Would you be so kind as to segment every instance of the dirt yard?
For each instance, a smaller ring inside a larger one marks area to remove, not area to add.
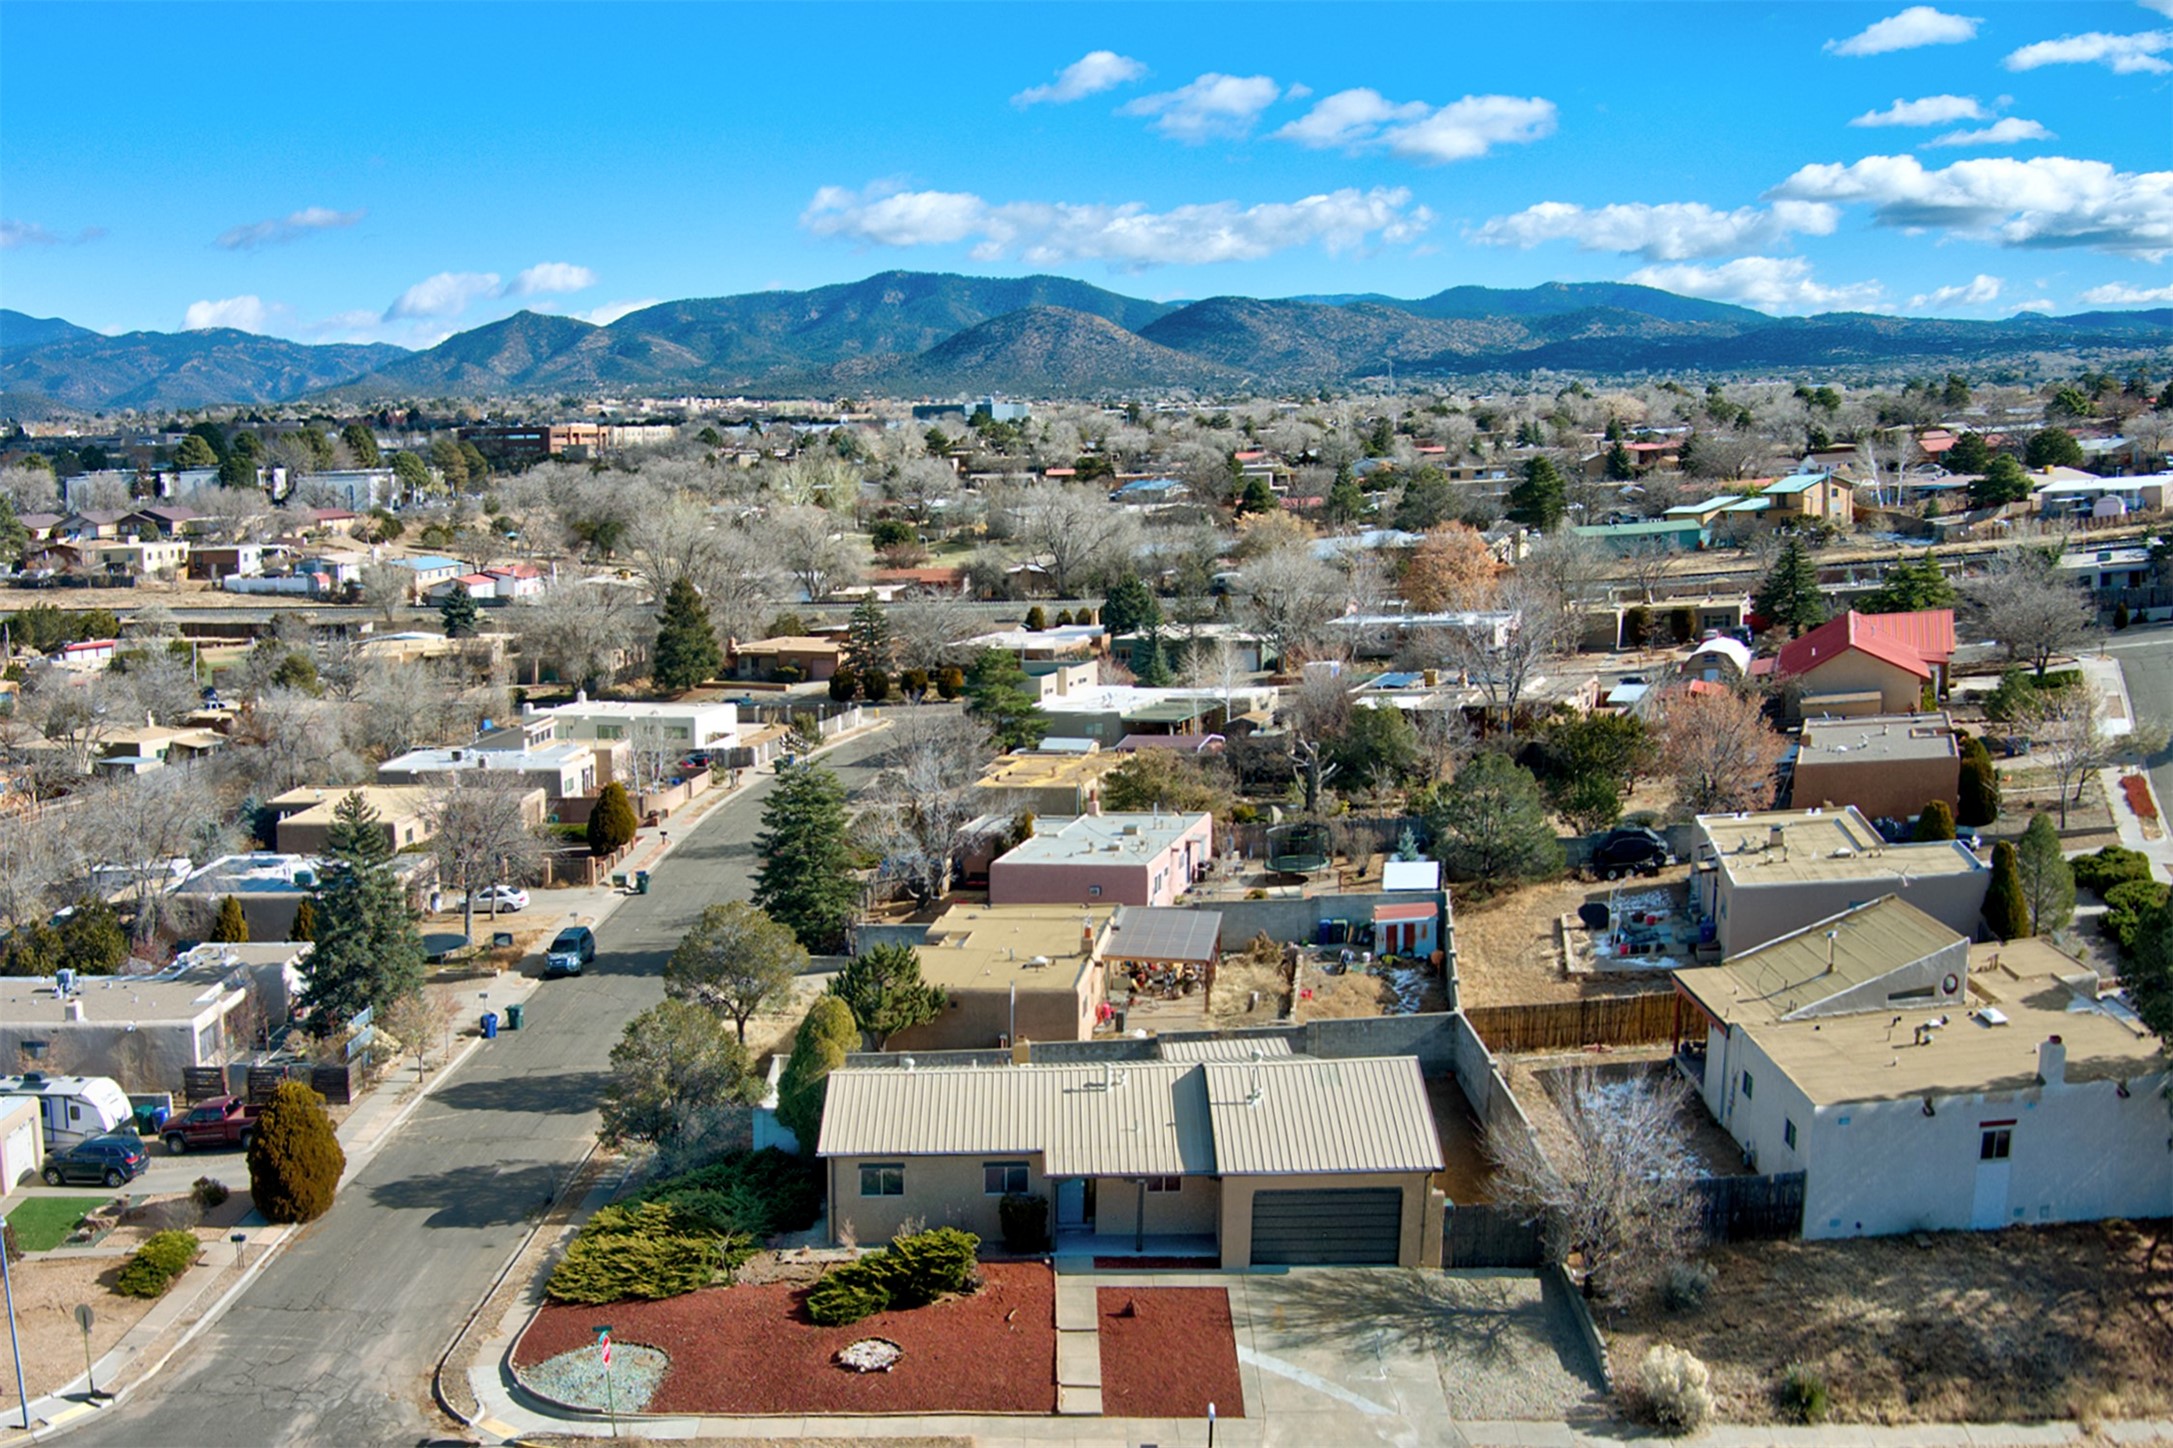
[[[1670,1342],[1697,1354],[1710,1367],[1723,1418],[1740,1423],[1774,1419],[1773,1387],[1789,1364],[1803,1362],[1826,1376],[1837,1421],[1881,1423],[2162,1417],[2173,1410],[2173,1220],[2133,1223],[2114,1222],[1819,1243],[1787,1242],[1727,1246],[1707,1254],[1718,1278],[1701,1311],[1673,1317],[1650,1304],[1623,1318],[1609,1348],[1618,1372],[1628,1371],[1654,1343]]]
[[[1469,1007],[1573,1000],[1591,996],[1630,994],[1651,987],[1634,979],[1572,979],[1562,973],[1555,941],[1555,922],[1561,915],[1574,914],[1588,900],[1606,901],[1607,884],[1571,878],[1549,884],[1530,886],[1476,904],[1458,900],[1454,927],[1460,1002]],[[1679,886],[1687,879],[1687,866],[1665,869],[1652,885]]]
[[[1243,1398],[1227,1291],[1220,1288],[1100,1288],[1097,1293],[1104,1415],[1112,1417],[1204,1418],[1211,1402],[1221,1418],[1243,1417]]]
[[[659,1348],[670,1355],[671,1365],[649,1408],[659,1413],[1052,1413],[1056,1402],[1053,1276],[1041,1264],[987,1263],[980,1268],[987,1282],[980,1292],[911,1310],[881,1313],[845,1327],[820,1327],[809,1321],[800,1302],[805,1289],[789,1283],[713,1288],[663,1301],[617,1303],[608,1308],[617,1341]],[[593,1342],[598,1309],[586,1306],[548,1306],[541,1311],[515,1350],[515,1364],[525,1367]],[[891,1372],[856,1373],[834,1364],[833,1354],[854,1341],[870,1337],[887,1339],[903,1347],[906,1355]]]

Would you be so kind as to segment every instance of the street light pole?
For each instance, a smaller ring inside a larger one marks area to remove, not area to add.
[[[6,1249],[6,1219],[0,1216],[0,1295],[4,1295],[11,1349],[13,1353],[19,1398],[23,1415],[22,1427],[26,1431],[31,1430],[32,1422],[13,1302],[11,1277],[8,1271],[8,1253]]]

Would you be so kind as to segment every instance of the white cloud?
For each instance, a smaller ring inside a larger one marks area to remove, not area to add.
[[[432,276],[406,289],[382,315],[387,320],[457,317],[472,302],[491,295],[499,289],[500,277],[494,273],[462,273],[446,272]]]
[[[1573,240],[1584,250],[1639,254],[1651,261],[1674,261],[1723,255],[1772,244],[1791,234],[1828,235],[1836,228],[1839,208],[1821,203],[1782,201],[1767,209],[1748,207],[1723,212],[1699,203],[1619,204],[1590,209],[1563,202],[1541,203],[1518,213],[1491,218],[1470,235],[1479,244],[1528,248],[1553,240]]]
[[[343,212],[321,207],[307,207],[283,216],[235,226],[220,234],[214,244],[227,250],[251,250],[266,246],[284,244],[324,231],[352,227],[365,217],[366,212],[361,210]]]
[[[2056,136],[2038,121],[2007,116],[1984,128],[1950,132],[1924,142],[1925,147],[1970,147],[2011,144],[2024,141],[2054,140]]]
[[[1871,111],[1852,119],[1848,124],[1853,127],[1919,126],[1943,125],[1963,120],[1989,120],[1990,115],[1975,98],[1942,94],[1913,100],[1896,99],[1885,111]]]
[[[1268,76],[1237,77],[1208,72],[1177,90],[1141,97],[1121,107],[1118,114],[1152,117],[1155,128],[1168,137],[1195,144],[1214,138],[1245,135],[1260,114],[1283,95],[1280,85]]]
[[[1998,299],[2003,286],[2003,279],[1980,273],[1967,284],[1942,286],[1928,293],[1913,296],[1907,304],[1911,310],[1938,310],[1956,305],[1981,306]]]
[[[1054,83],[1031,87],[1013,96],[1012,104],[1023,107],[1043,103],[1066,104],[1137,80],[1145,75],[1147,68],[1143,63],[1109,50],[1095,50],[1061,70]]]
[[[104,227],[85,227],[71,237],[57,233],[40,224],[12,220],[0,219],[0,249],[11,249],[28,246],[45,247],[63,245],[79,245],[99,239],[107,234]]]
[[[1430,210],[1410,204],[1410,193],[1403,188],[1345,189],[1288,202],[1239,207],[1235,202],[1213,202],[1151,213],[1142,203],[1106,204],[1025,201],[993,204],[971,193],[905,192],[878,186],[857,192],[841,187],[821,187],[801,216],[801,224],[815,234],[869,244],[902,247],[970,242],[973,260],[1019,259],[1036,266],[1095,259],[1126,269],[1260,259],[1282,250],[1317,244],[1332,254],[1413,240],[1433,222]]]
[[[607,326],[626,315],[658,305],[662,299],[656,298],[645,298],[636,300],[613,301],[583,312],[574,312],[569,315],[599,326]]]
[[[1768,194],[1772,198],[1872,205],[1878,224],[1909,229],[1936,228],[2009,246],[2044,249],[2079,246],[2155,259],[2173,247],[2173,171],[2119,172],[2107,163],[2061,157],[1971,159],[1932,171],[1911,156],[1871,156],[1852,164],[1829,163],[1804,166]]]
[[[1437,164],[1483,156],[1495,145],[1529,143],[1554,133],[1558,116],[1556,105],[1544,99],[1494,95],[1470,96],[1437,108],[1423,102],[1392,102],[1371,88],[1354,88],[1324,97],[1304,116],[1276,130],[1272,136],[1314,149],[1384,149],[1392,154],[1424,163]]]
[[[2173,285],[2154,288],[2141,288],[2121,283],[2114,283],[2091,288],[2080,295],[2080,301],[2093,305],[2173,304]]]
[[[2144,7],[2173,18],[2173,0],[2139,0]]]
[[[2015,304],[2011,310],[2015,313],[2031,313],[2048,315],[2056,311],[2056,305],[2051,299],[2039,298]]]
[[[2160,53],[2173,49],[2173,29],[2122,35],[2093,32],[2027,45],[2009,54],[2003,62],[2008,70],[2025,71],[2056,64],[2104,64],[2117,74],[2173,72],[2173,64],[2159,57]]]
[[[216,328],[230,328],[256,333],[265,331],[276,311],[284,310],[267,304],[257,295],[244,295],[218,300],[199,300],[187,306],[183,325],[185,330],[192,331]]]
[[[524,269],[505,287],[503,295],[514,297],[570,293],[584,290],[594,285],[598,279],[596,273],[587,267],[561,262],[544,262]]]
[[[1831,309],[1865,309],[1877,306],[1883,290],[1876,281],[1829,287],[1814,281],[1810,264],[1802,258],[1742,257],[1713,268],[1695,265],[1650,266],[1632,272],[1625,280],[1683,295],[1736,303],[1776,312],[1803,312]]]
[[[1916,5],[1871,25],[1858,34],[1844,40],[1827,42],[1824,49],[1843,56],[1870,56],[1931,45],[1966,42],[1974,38],[1981,19],[1943,13],[1929,5]]]

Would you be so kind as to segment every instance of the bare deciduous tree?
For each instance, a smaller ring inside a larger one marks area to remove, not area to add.
[[[1577,1070],[1559,1091],[1556,1103],[1567,1129],[1553,1160],[1529,1137],[1507,1131],[1489,1132],[1486,1147],[1497,1168],[1496,1198],[1540,1210],[1554,1260],[1566,1261],[1587,1297],[1618,1297],[1655,1280],[1693,1248],[1699,1211],[1691,1187],[1698,1175],[1686,1121],[1688,1086],[1672,1072],[1610,1082],[1588,1067]]]
[[[1982,574],[1964,583],[1963,591],[1971,620],[1981,635],[2002,643],[2008,659],[2027,661],[2041,677],[2055,654],[2072,652],[2088,639],[2094,618],[2086,596],[2074,581],[2062,577],[2055,557],[2034,548],[2014,548],[1998,554]]]
[[[859,558],[843,536],[844,521],[826,510],[810,505],[795,505],[776,509],[765,519],[759,535],[770,557],[800,586],[809,601],[821,601],[858,574]]]
[[[1293,543],[1252,559],[1242,568],[1242,616],[1262,637],[1284,670],[1293,669],[1295,661],[1320,642],[1330,621],[1344,612],[1345,594],[1341,578],[1327,564],[1315,557],[1309,544]]]
[[[975,784],[997,751],[986,729],[969,717],[947,711],[924,710],[899,714],[890,731],[882,771],[869,792],[870,803],[855,827],[862,841],[880,857],[879,878],[896,881],[924,906],[945,895],[951,886],[951,869],[969,823],[994,805]]]
[[[1775,770],[1786,746],[1767,725],[1756,699],[1733,693],[1690,692],[1686,690],[1667,699],[1660,735],[1660,770],[1673,781],[1677,806],[1692,814],[1761,809],[1771,805]]]
[[[531,683],[539,683],[547,671],[561,681],[581,687],[597,687],[617,680],[629,645],[647,625],[632,589],[611,584],[568,579],[547,588],[543,593],[508,610],[507,619],[518,638]]]
[[[904,598],[890,607],[887,618],[898,657],[904,667],[935,670],[948,665],[964,665],[969,652],[960,642],[981,631],[978,620],[963,599],[950,595],[928,595]]]
[[[161,920],[163,898],[173,881],[169,861],[211,856],[226,841],[213,816],[206,777],[193,769],[169,768],[142,775],[116,778],[87,793],[75,824],[89,863],[101,871],[100,880],[119,883],[134,906],[134,937],[144,941],[155,934]]]
[[[1439,630],[1441,654],[1467,683],[1481,691],[1489,716],[1498,716],[1505,731],[1516,733],[1519,711],[1530,688],[1543,676],[1546,668],[1569,648],[1573,626],[1571,616],[1559,609],[1552,594],[1536,588],[1520,574],[1499,593],[1495,609],[1512,615],[1497,644],[1493,629],[1483,621],[1476,627],[1452,627]]]
[[[2130,755],[2149,757],[2164,748],[2166,731],[2156,723],[2137,720],[2127,733],[2113,733],[2107,728],[2102,705],[2090,681],[2086,677],[2069,688],[2036,692],[2023,723],[2031,741],[2031,760],[2052,770],[2059,792],[2059,825],[2065,830],[2070,806],[2080,802],[2085,785],[2093,774]]]
[[[463,893],[463,933],[473,936],[474,894],[493,885],[529,883],[539,877],[544,863],[544,846],[523,814],[522,800],[532,787],[516,778],[490,770],[456,771],[435,787],[425,810],[433,831],[431,849],[439,864],[440,878]],[[496,915],[496,896],[491,897],[490,915]]]
[[[1097,576],[1134,555],[1138,539],[1136,519],[1089,490],[1060,484],[1040,484],[1020,491],[1012,505],[1013,535],[1028,554],[1046,567],[1055,596],[1067,599],[1096,580]]]

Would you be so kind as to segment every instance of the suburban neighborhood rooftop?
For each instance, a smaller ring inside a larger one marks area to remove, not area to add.
[[[1854,880],[1903,882],[1904,878],[1934,874],[1959,874],[1990,869],[1965,846],[1956,841],[1888,844],[1852,805],[1839,810],[1769,811],[1697,817],[1696,823],[1712,847],[1716,866],[1738,885],[1792,884],[1820,880]]]
[[[1674,980],[1711,1014],[1726,1024],[1772,1024],[1807,1006],[1876,979],[1964,939],[1958,933],[1897,896],[1888,895],[1866,905],[1817,922],[1716,965],[1677,970]]]

